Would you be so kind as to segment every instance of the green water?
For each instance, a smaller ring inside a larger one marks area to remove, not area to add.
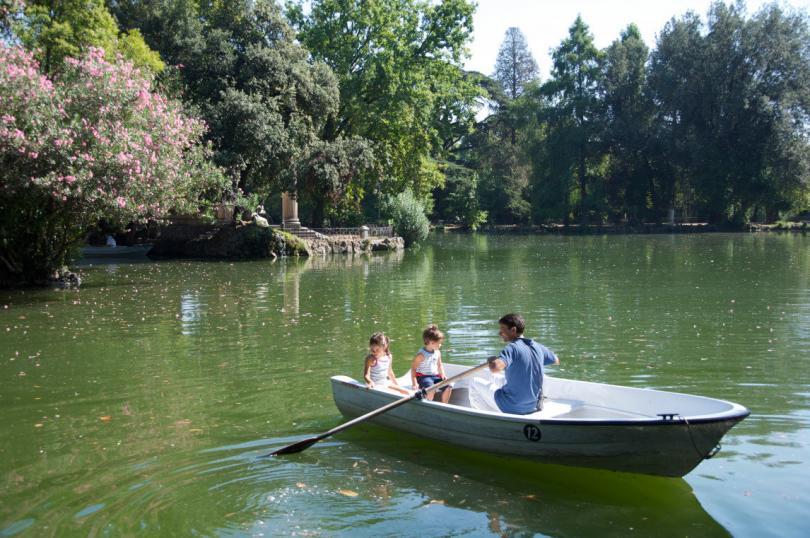
[[[0,537],[70,535],[527,536],[724,536],[804,536],[810,531],[806,518],[810,490],[810,238],[800,235],[727,235],[579,237],[527,237],[441,234],[420,250],[366,257],[236,263],[177,262],[84,266],[82,290],[0,291]],[[327,378],[338,373],[360,376],[368,335],[380,329],[391,335],[395,369],[401,374],[419,346],[422,326],[433,321],[446,331],[445,361],[472,365],[500,348],[496,319],[510,310],[525,314],[529,334],[556,350],[563,363],[550,375],[707,395],[745,404],[753,413],[725,437],[722,451],[681,480],[532,464],[469,452],[373,427],[359,426],[295,456],[259,460],[256,456],[340,423]]]

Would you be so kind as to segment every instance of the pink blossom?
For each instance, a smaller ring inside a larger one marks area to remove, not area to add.
[[[68,184],[73,184],[76,180],[75,176],[71,175],[67,175],[69,176],[64,176],[63,180]]]
[[[116,201],[117,201],[118,207],[122,209],[126,206],[126,200],[122,197],[119,196]]]

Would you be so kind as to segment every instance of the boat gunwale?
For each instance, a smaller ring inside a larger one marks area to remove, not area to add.
[[[538,424],[557,425],[620,426],[675,426],[719,423],[731,421],[737,422],[749,416],[750,412],[746,407],[726,400],[675,392],[590,382],[556,378],[562,380],[612,387],[669,394],[675,394],[720,402],[731,406],[730,410],[709,415],[699,415],[692,417],[685,417],[679,414],[673,414],[677,418],[667,419],[661,416],[645,418],[604,419],[598,418],[561,418],[549,417],[545,418],[497,412],[475,409],[469,407],[426,400],[421,400],[417,403],[424,405],[437,406],[438,409],[457,414],[464,414],[511,422],[530,422]],[[339,383],[357,390],[368,390],[384,396],[393,402],[403,396],[378,389],[368,389],[365,385],[348,376],[342,375],[331,376],[332,383]],[[370,406],[369,411],[375,409]]]

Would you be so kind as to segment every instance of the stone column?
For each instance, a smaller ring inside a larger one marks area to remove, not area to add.
[[[301,226],[298,216],[298,212],[297,201],[295,193],[284,192],[282,195],[282,227],[285,229],[299,229]]]

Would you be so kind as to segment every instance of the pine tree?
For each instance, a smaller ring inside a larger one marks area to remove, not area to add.
[[[494,77],[503,87],[508,96],[513,100],[523,93],[525,84],[536,79],[539,73],[537,64],[530,51],[523,33],[517,27],[510,27],[506,32],[505,36],[500,48],[496,61]]]

